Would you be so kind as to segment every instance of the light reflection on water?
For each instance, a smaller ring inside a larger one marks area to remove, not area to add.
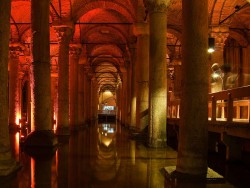
[[[158,155],[166,155],[166,152],[162,151],[156,155],[149,151],[142,145],[133,140],[128,140],[128,132],[115,124],[106,124],[95,124],[90,127],[75,133],[72,133],[70,139],[59,144],[56,151],[52,154],[43,153],[40,149],[36,151],[38,155],[31,157],[19,148],[19,142],[20,138],[19,133],[15,133],[15,150],[19,155],[21,163],[23,167],[18,173],[17,181],[18,188],[37,187],[43,187],[47,188],[51,187],[60,188],[93,187],[108,188],[117,187],[121,188],[134,187],[150,187],[155,186],[160,187],[164,187],[164,178],[160,173],[159,169],[164,166],[165,161],[163,156],[158,160]]]

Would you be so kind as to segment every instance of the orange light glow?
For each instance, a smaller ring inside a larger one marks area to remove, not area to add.
[[[16,117],[15,122],[17,126],[18,124],[21,128],[20,124],[22,123],[20,123],[21,115],[19,112],[16,114]]]
[[[53,127],[54,133],[56,131],[57,127],[57,123],[56,114],[54,112],[53,117]]]
[[[19,148],[20,138],[19,140],[20,133],[18,132],[16,132],[15,137],[15,158],[18,162],[19,160]]]
[[[33,158],[31,158],[31,187],[34,188],[35,186],[35,162]]]

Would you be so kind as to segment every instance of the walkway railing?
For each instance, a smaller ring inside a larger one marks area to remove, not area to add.
[[[246,87],[237,88],[209,94],[208,109],[208,120],[212,122],[225,122],[230,123],[235,122],[240,123],[249,124],[250,120],[250,86],[244,86]],[[170,101],[168,105],[168,118],[175,119],[181,118],[180,117],[179,113],[180,109],[180,100],[175,100],[177,101]]]

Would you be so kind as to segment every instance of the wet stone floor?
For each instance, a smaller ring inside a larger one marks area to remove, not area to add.
[[[21,149],[19,144],[22,133],[18,132],[11,135],[11,141],[13,149],[13,154],[17,161],[19,161],[22,167],[18,172],[16,176],[0,181],[1,188],[87,188],[172,188],[176,187],[181,188],[193,188],[197,187],[202,188],[221,188],[244,187],[250,184],[247,177],[243,180],[237,179],[230,182],[211,184],[201,184],[185,182],[170,182],[166,180],[162,169],[167,166],[175,166],[177,152],[169,147],[162,149],[151,149],[146,147],[144,143],[131,138],[128,129],[114,123],[105,123],[99,124],[97,123],[72,134],[69,139],[61,140],[57,148],[51,151],[43,151],[39,150],[33,151],[32,157]],[[232,180],[233,172],[239,173],[243,172],[245,176],[250,175],[249,171],[238,171],[241,169],[231,169],[232,173],[228,173],[230,180]]]

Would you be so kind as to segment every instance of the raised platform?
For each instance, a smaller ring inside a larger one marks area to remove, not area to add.
[[[176,166],[166,166],[168,167],[164,167],[163,170],[165,174],[165,176],[170,182],[175,183],[178,181],[194,183],[192,182],[198,182],[210,184],[217,183],[225,183],[225,181],[224,177],[210,168],[207,169],[207,174],[205,180],[204,178],[200,178],[196,176],[191,175],[183,174],[176,172]]]

